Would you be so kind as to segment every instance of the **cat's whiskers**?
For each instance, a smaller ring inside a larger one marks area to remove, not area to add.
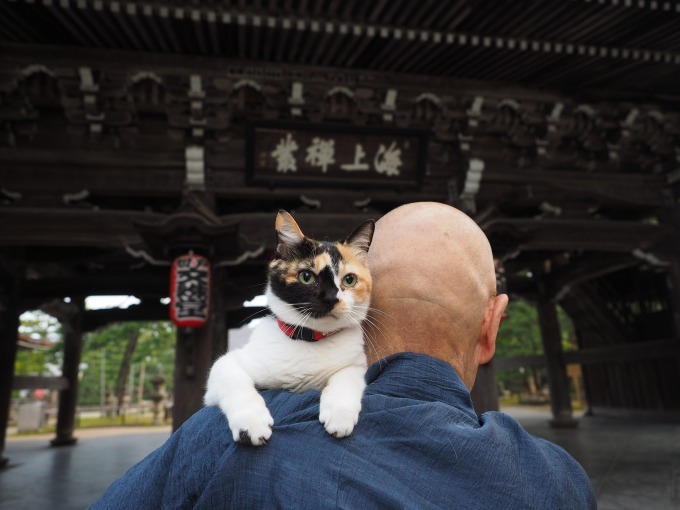
[[[398,322],[393,316],[383,311],[373,307],[369,307],[367,315],[362,324],[362,328],[366,345],[375,353],[375,357],[380,360],[386,357],[387,353],[381,348],[381,344],[376,339],[377,335],[386,329],[386,323],[395,324]]]
[[[300,327],[307,327],[307,323],[312,319],[312,311],[308,311],[303,318],[303,320],[300,325]]]
[[[369,333],[364,333],[365,345],[374,352],[377,359],[381,359],[387,356],[376,341],[373,335]]]
[[[262,313],[262,310],[259,310],[249,315],[240,321],[239,326],[245,325],[246,324],[250,322],[252,318],[256,317],[258,314]],[[264,314],[263,317],[265,316]]]
[[[311,309],[312,304],[309,302],[299,302],[295,303],[288,303],[295,313],[297,319],[289,322],[288,323],[292,326],[299,326],[307,321],[309,316],[311,315]]]
[[[365,343],[369,349],[371,349],[375,352],[378,359],[383,359],[386,355],[381,350],[378,343],[375,340],[375,332],[380,330],[383,325],[381,321],[374,317],[367,316],[355,310],[350,310],[348,313],[348,317],[357,327],[361,329]],[[382,314],[387,316],[389,315],[384,313]]]
[[[298,312],[302,314],[301,320],[296,323],[290,325],[294,326],[294,330],[302,329],[307,327],[306,325],[308,321],[312,318],[312,314],[311,307],[307,309],[303,309]]]
[[[366,316],[363,321],[373,329],[380,331],[385,328],[385,320],[389,319],[389,323],[395,322],[393,318],[389,315],[381,311],[374,308],[369,308],[369,311],[373,312],[373,314],[369,313]],[[381,313],[384,317],[379,318],[374,313]]]
[[[391,321],[396,321],[396,318],[380,309],[373,307],[369,306],[367,315],[369,316],[376,315],[381,315],[383,318],[388,319]],[[377,320],[377,317],[373,317],[373,318]]]

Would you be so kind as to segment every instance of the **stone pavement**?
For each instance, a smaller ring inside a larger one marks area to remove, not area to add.
[[[581,463],[590,476],[597,495],[599,510],[680,510],[680,424],[592,417],[582,418],[577,429],[551,429],[547,422],[549,415],[543,408],[509,407],[503,410],[513,416],[532,434],[548,439],[562,446]],[[78,442],[75,447],[51,448],[48,443],[52,436],[32,436],[28,438],[8,438],[5,456],[10,457],[10,467],[0,472],[0,510],[71,510],[86,508],[116,479],[135,463],[164,442],[170,434],[169,428],[142,428],[127,427],[111,429],[85,429],[77,431]]]
[[[527,431],[561,446],[579,461],[589,475],[596,493],[599,510],[680,510],[680,424],[645,420],[596,417],[583,417],[576,429],[551,429],[547,422],[547,411],[523,407],[509,407],[502,410],[517,419]]]
[[[77,445],[54,448],[48,445],[52,435],[8,437],[4,456],[9,457],[9,467],[0,471],[0,510],[81,510],[86,508],[98,498],[109,485],[135,463],[162,444],[170,436],[170,427],[118,427],[114,428],[86,429],[77,430],[75,435],[78,439]]]

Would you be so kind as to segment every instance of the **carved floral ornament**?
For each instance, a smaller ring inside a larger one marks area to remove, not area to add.
[[[295,119],[310,122],[341,122],[431,129],[433,138],[445,142],[457,141],[460,151],[470,150],[477,137],[499,136],[508,146],[531,150],[539,156],[548,156],[556,149],[573,143],[586,153],[608,154],[615,158],[624,150],[674,158],[680,131],[678,115],[653,104],[640,105],[601,103],[579,104],[566,97],[553,99],[499,98],[497,93],[492,94],[415,89],[409,85],[402,88],[367,83],[348,85],[333,84],[319,78],[309,81],[303,71],[286,79],[261,76],[255,79],[244,76],[231,78],[228,74],[170,74],[151,69],[136,69],[126,74],[84,67],[56,72],[37,62],[3,75],[0,84],[0,120],[6,125],[5,144],[29,143],[44,108],[62,108],[68,124],[85,128],[90,135],[115,135],[122,129],[136,126],[144,115],[164,112],[174,139],[219,139],[238,127],[244,118]]]

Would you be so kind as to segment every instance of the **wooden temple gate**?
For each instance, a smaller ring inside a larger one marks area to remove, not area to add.
[[[244,322],[243,302],[262,292],[265,265],[274,245],[273,218],[279,207],[291,210],[310,235],[337,239],[365,218],[376,218],[404,202],[445,201],[470,213],[490,237],[507,292],[537,304],[546,357],[496,361],[498,366],[543,365],[548,369],[555,426],[573,426],[565,365],[574,361],[583,365],[587,398],[592,409],[680,413],[680,293],[678,188],[680,177],[680,104],[675,96],[680,70],[680,48],[674,40],[680,15],[671,2],[640,2],[628,7],[615,2],[564,2],[556,7],[533,1],[500,6],[492,1],[266,2],[61,0],[0,2],[0,429],[7,426],[19,314],[38,307],[59,318],[65,328],[64,377],[45,383],[61,390],[56,444],[72,444],[82,334],[114,321],[166,319],[170,264],[175,257],[192,251],[211,261],[210,316],[205,326],[177,332],[174,427],[198,409],[210,360],[226,348],[227,330]],[[142,302],[126,310],[84,310],[85,296],[135,294]],[[580,350],[563,353],[555,306],[559,302],[575,322]],[[492,368],[485,368],[474,397],[480,410],[497,406]]]

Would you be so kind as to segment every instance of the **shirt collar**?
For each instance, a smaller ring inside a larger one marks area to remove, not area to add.
[[[446,362],[424,354],[406,352],[392,355],[377,362],[370,367],[365,376],[367,384],[366,394],[372,393],[419,400],[445,403],[464,411],[477,421],[477,418],[469,391],[456,371]]]

